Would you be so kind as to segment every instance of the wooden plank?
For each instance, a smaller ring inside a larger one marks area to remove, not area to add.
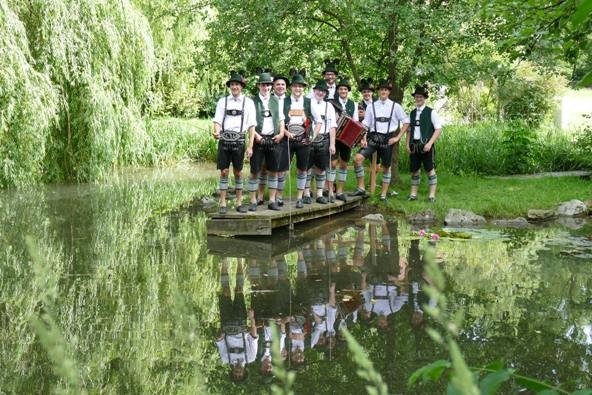
[[[227,236],[242,235],[271,235],[272,228],[270,219],[263,217],[253,217],[251,218],[245,217],[239,220],[215,218],[211,218],[206,221],[207,234]]]
[[[212,235],[208,235],[207,239],[208,253],[212,255],[231,257],[237,257],[251,259],[258,259],[266,261],[270,261],[273,257],[283,255],[301,249],[303,244],[311,242],[332,231],[352,224],[352,221],[360,217],[345,215],[341,215],[328,220],[325,218],[299,224],[297,228],[297,232],[290,234],[286,228],[275,230],[272,236],[263,238],[254,236],[227,237]]]
[[[272,229],[285,226],[291,223],[295,224],[316,219],[339,214],[344,211],[352,209],[358,206],[363,202],[364,198],[360,197],[350,197],[347,202],[338,201],[324,205],[315,203],[310,205],[306,205],[301,209],[295,209],[295,202],[290,201],[286,201],[285,205],[282,210],[278,211],[270,210],[259,207],[258,211],[245,213],[232,212],[222,215],[215,213],[210,214],[206,224],[208,235],[236,236],[245,235],[271,235]]]

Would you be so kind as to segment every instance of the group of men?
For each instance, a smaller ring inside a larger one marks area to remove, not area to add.
[[[425,104],[428,94],[426,87],[417,86],[413,94],[416,106],[408,116],[400,105],[389,98],[393,86],[387,79],[378,82],[378,98],[374,98],[375,86],[370,78],[362,80],[359,87],[364,100],[358,105],[349,96],[352,87],[346,77],[337,81],[338,74],[335,62],[328,61],[323,71],[324,79],[317,81],[310,93],[305,95],[307,85],[303,73],[293,72],[290,78],[265,72],[260,73],[256,82],[258,93],[250,99],[243,94],[247,82],[242,74],[233,71],[226,84],[231,93],[218,101],[214,121],[214,137],[219,140],[217,166],[220,171],[220,214],[227,213],[227,190],[231,163],[233,168],[238,212],[256,211],[264,202],[262,186],[267,183],[269,199],[268,210],[281,210],[286,177],[295,156],[296,160],[297,190],[296,209],[312,203],[311,182],[314,176],[316,183],[315,201],[323,205],[336,200],[348,201],[344,189],[352,149],[335,138],[339,115],[345,113],[354,120],[361,121],[367,130],[360,142],[360,148],[353,159],[358,188],[348,196],[366,196],[363,162],[376,152],[380,161],[382,176],[381,200],[386,200],[391,179],[391,163],[394,144],[406,134],[406,147],[410,154],[411,190],[408,200],[416,200],[422,164],[428,175],[429,201],[435,201],[437,179],[435,170],[434,145],[443,128],[437,113]],[[243,186],[242,171],[245,153],[250,162],[250,173],[248,181],[249,205],[242,204]]]

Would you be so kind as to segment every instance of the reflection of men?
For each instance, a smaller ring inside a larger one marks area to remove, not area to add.
[[[431,282],[424,271],[423,262],[419,248],[419,240],[411,240],[409,252],[410,280],[410,303],[412,304],[413,310],[411,321],[412,325],[417,328],[420,328],[424,326],[424,317],[423,306],[428,305],[432,307],[436,307],[436,300],[429,298],[422,288],[424,283],[431,283]]]
[[[314,321],[311,336],[311,347],[317,346],[315,345],[324,346],[327,340],[327,344],[331,349],[334,345],[335,330],[334,327],[336,316],[335,282],[330,284],[329,291],[329,298],[328,303],[324,303],[321,301],[312,304],[311,308]],[[328,340],[324,339],[327,335]]]
[[[272,374],[273,365],[272,367],[272,350],[271,352],[272,344],[272,330],[269,322],[267,322],[263,329],[264,335],[264,347],[263,354],[261,358],[261,374],[265,377],[270,377]],[[280,337],[279,342],[280,353],[282,360],[286,359],[287,354],[285,346],[286,335],[285,320],[278,320],[277,322],[280,327]]]
[[[230,297],[230,291],[228,277],[227,260],[222,261],[222,273],[221,277],[222,287],[222,293],[219,298],[220,318],[222,329],[220,334],[216,341],[221,360],[223,364],[229,364],[231,367],[231,379],[236,382],[245,380],[245,370],[246,364],[255,361],[257,354],[257,342],[258,338],[254,312],[251,309],[247,314],[243,292],[243,285],[244,279],[242,271],[242,266],[239,262],[236,275],[236,280],[235,297],[233,301]],[[245,325],[246,318],[249,322],[249,327]]]
[[[382,234],[380,243],[378,242],[376,225],[370,224],[370,233],[371,248],[364,264],[365,271],[362,275],[361,288],[364,301],[363,307],[363,318],[368,319],[376,315],[378,327],[385,329],[389,326],[388,317],[401,309],[408,300],[408,295],[402,292],[396,284],[405,278],[407,264],[405,260],[399,258],[395,224],[386,224],[381,226]]]
[[[304,364],[305,360],[304,350],[305,346],[305,336],[306,334],[303,326],[304,324],[304,318],[300,316],[290,317],[289,320],[290,341],[291,345],[291,362],[296,366],[301,366]]]

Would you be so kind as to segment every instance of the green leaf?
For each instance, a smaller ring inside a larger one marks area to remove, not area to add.
[[[481,380],[480,385],[481,395],[491,395],[495,394],[503,383],[509,380],[511,376],[511,372],[507,369],[503,369],[495,372],[490,373]]]
[[[592,395],[592,389],[583,389],[581,390],[577,390],[571,393],[571,395]]]
[[[559,393],[558,391],[551,389],[547,389],[543,391],[537,393],[537,395],[558,395]]]
[[[408,379],[408,386],[411,386],[416,383],[419,378],[421,378],[423,383],[430,381],[436,381],[440,378],[442,374],[446,369],[451,367],[451,363],[446,360],[437,360],[416,370]]]
[[[592,70],[590,70],[578,83],[576,86],[581,88],[582,87],[586,87],[592,85]]]
[[[527,389],[529,389],[538,392],[546,390],[552,388],[552,386],[543,382],[531,378],[525,377],[520,376],[515,378],[516,382],[520,385]]]
[[[505,364],[503,359],[499,359],[485,366],[485,369],[490,370],[498,371],[504,368]]]
[[[585,22],[585,20],[589,17],[592,12],[592,1],[582,1],[574,13],[571,18],[571,22],[574,27],[578,27]]]

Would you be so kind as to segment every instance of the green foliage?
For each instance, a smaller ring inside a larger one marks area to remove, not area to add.
[[[35,67],[35,61],[30,51],[26,28],[23,23],[4,0],[0,0],[0,46],[2,53],[0,60],[0,188],[11,186],[21,187],[41,180],[43,173],[43,163],[47,149],[47,136],[49,128],[55,121],[58,110],[58,95],[47,74],[38,71]]]
[[[11,87],[0,110],[0,129],[8,150],[1,152],[4,171],[0,177],[0,186],[21,186],[41,181],[75,180],[80,181],[106,178],[116,166],[137,163],[150,143],[141,120],[141,112],[152,78],[154,58],[150,29],[145,19],[127,0],[91,1],[70,0],[18,2],[5,2],[0,3],[0,17],[4,26],[1,35],[13,53],[9,61],[1,64],[2,86]],[[20,70],[13,73],[17,65]]]
[[[504,153],[503,161],[506,173],[513,174],[530,174],[535,168],[535,163],[534,156],[536,147],[534,146],[536,139],[536,132],[526,124],[518,122],[507,124],[507,128],[503,132],[503,138],[502,145]]]
[[[376,371],[371,360],[369,359],[367,354],[360,344],[356,340],[347,330],[343,330],[351,355],[358,367],[357,373],[360,377],[368,382],[366,389],[369,395],[384,395],[388,394],[388,389],[379,372]]]

